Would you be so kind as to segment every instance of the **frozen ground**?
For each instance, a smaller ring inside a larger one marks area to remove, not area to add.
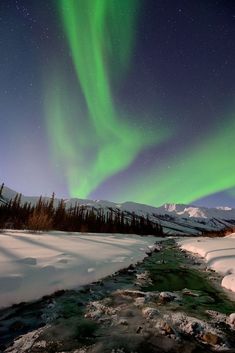
[[[33,234],[25,231],[6,231],[0,233],[0,308],[24,301],[28,301],[37,299],[47,294],[51,294],[56,291],[64,289],[76,288],[82,285],[90,283],[111,274],[120,269],[126,267],[143,259],[146,255],[146,251],[156,242],[157,238],[152,236],[142,237],[136,235],[106,234],[88,234],[59,232],[37,233]]]
[[[195,253],[204,258],[209,268],[210,268],[220,273],[223,277],[221,285],[225,288],[234,292],[235,292],[235,233],[230,235],[222,238],[192,238],[182,239],[178,242],[182,249]]]

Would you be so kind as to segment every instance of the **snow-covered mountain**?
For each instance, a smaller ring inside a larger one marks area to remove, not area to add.
[[[203,234],[203,232],[211,232],[235,228],[235,208],[223,207],[211,208],[192,206],[194,205],[174,204],[165,204],[159,207],[155,207],[143,204],[132,202],[117,203],[103,200],[93,200],[74,198],[64,200],[67,208],[78,204],[88,208],[101,209],[107,211],[111,209],[115,211],[121,210],[127,215],[134,212],[136,215],[146,217],[148,216],[151,221],[160,223],[162,226],[165,234],[174,235],[172,234],[183,235],[196,235]],[[0,204],[5,203],[16,196],[17,192],[6,187],[4,187],[0,199]],[[38,201],[39,197],[26,196],[22,195],[21,200],[22,203],[28,202],[34,204]],[[56,199],[54,204],[56,207],[61,199]],[[43,200],[49,200],[51,197],[44,197]]]

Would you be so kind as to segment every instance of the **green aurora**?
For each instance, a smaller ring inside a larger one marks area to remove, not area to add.
[[[66,87],[68,84],[63,76],[61,69],[56,71],[47,85],[45,104],[49,136],[52,143],[53,158],[55,158],[57,163],[62,164],[65,169],[70,196],[77,197],[86,197],[109,177],[129,167],[141,151],[164,140],[170,134],[163,128],[153,131],[139,130],[126,119],[127,114],[115,108],[113,100],[111,83],[116,83],[124,76],[129,64],[134,45],[134,32],[137,20],[139,7],[137,0],[95,0],[91,1],[83,0],[58,0],[58,12],[62,22],[77,79],[76,91],[74,97],[68,96]],[[81,92],[87,108],[86,112],[80,107],[82,103]]]
[[[164,203],[179,203],[189,204],[196,200],[221,191],[228,190],[228,193],[233,194],[235,183],[235,168],[233,163],[235,152],[234,136],[235,126],[235,122],[234,113],[227,119],[221,120],[221,124],[212,131],[210,136],[205,136],[198,142],[186,150],[178,154],[170,161],[168,160],[167,164],[159,170],[156,166],[151,169],[148,175],[144,174],[133,180],[126,190],[124,188],[122,197],[126,191],[130,200],[137,200],[140,202],[155,205],[161,205]]]
[[[63,71],[63,67],[57,68],[47,79],[45,102],[49,139],[52,143],[52,160],[64,167],[70,196],[75,197],[86,198],[109,178],[129,168],[142,151],[167,141],[178,133],[175,127],[173,132],[160,124],[151,130],[142,130],[131,124],[128,113],[115,105],[113,91],[124,78],[131,62],[135,41],[134,37],[139,11],[138,0],[69,0],[60,0],[56,2],[58,9],[58,15],[64,30],[76,80],[72,95],[70,82]],[[232,116],[203,136],[200,140],[168,158],[164,166],[153,165],[147,172],[144,168],[123,185],[122,190],[112,191],[113,199],[121,201],[130,200],[155,205],[160,205],[166,202],[183,203],[190,203],[203,197],[225,190],[234,194],[235,179],[234,175],[235,171],[232,162],[235,153],[234,136],[235,122]]]

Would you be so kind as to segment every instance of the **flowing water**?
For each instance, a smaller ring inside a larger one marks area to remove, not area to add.
[[[61,324],[61,331],[67,325],[71,334],[75,321],[74,333],[79,327],[79,332],[92,332],[96,330],[96,327],[89,324],[83,317],[86,306],[89,301],[100,300],[108,296],[116,290],[130,288],[145,291],[150,291],[163,292],[161,291],[173,292],[180,296],[182,300],[169,303],[163,303],[167,310],[172,312],[183,311],[187,314],[200,318],[205,319],[207,310],[214,310],[222,313],[229,314],[235,311],[235,303],[228,300],[223,291],[215,287],[209,279],[211,274],[207,272],[199,270],[191,258],[177,248],[173,240],[163,242],[162,251],[154,253],[133,269],[123,270],[96,283],[85,286],[79,290],[75,291],[63,291],[50,296],[45,297],[40,300],[33,303],[23,303],[0,311],[0,351],[5,349],[13,340],[19,336],[42,326],[49,320],[53,329],[53,325],[58,328]],[[136,274],[148,272],[151,282],[136,285]],[[76,335],[76,340],[82,343],[84,338],[80,335]],[[90,341],[93,342],[93,336]]]

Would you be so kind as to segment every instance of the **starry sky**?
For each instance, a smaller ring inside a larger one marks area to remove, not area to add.
[[[235,206],[235,39],[235,0],[0,0],[0,123],[0,147],[1,153],[0,182],[26,195],[49,195],[54,191],[57,197],[73,197],[111,200],[119,202],[132,201],[158,206],[164,203],[182,203],[209,206]]]

